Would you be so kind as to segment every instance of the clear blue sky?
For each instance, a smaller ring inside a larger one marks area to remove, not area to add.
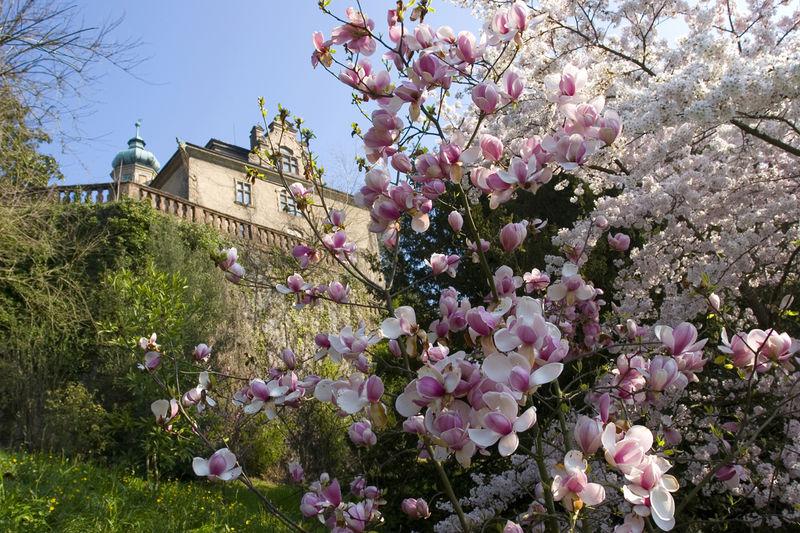
[[[125,19],[113,37],[122,40],[138,38],[144,43],[137,53],[150,58],[134,70],[135,77],[104,64],[98,70],[102,78],[81,94],[81,104],[89,104],[90,113],[78,122],[82,142],[69,142],[66,154],[56,142],[51,149],[61,164],[67,183],[107,182],[111,160],[133,134],[135,119],[142,118],[142,135],[163,166],[176,149],[176,138],[201,145],[212,137],[249,147],[249,129],[260,120],[256,97],[264,96],[272,112],[278,102],[304,118],[317,135],[316,151],[323,165],[330,171],[329,180],[336,187],[350,189],[358,177],[342,170],[341,160],[351,162],[359,147],[350,137],[350,124],[359,118],[350,103],[350,91],[320,68],[313,70],[310,65],[312,31],[321,30],[327,37],[334,22],[319,12],[316,0],[247,0],[223,2],[216,0],[139,0],[135,1],[79,0],[87,25],[94,25],[124,14]],[[438,0],[434,4],[438,12],[428,20],[434,27],[446,23],[455,29],[477,31],[478,23],[465,11]],[[377,27],[385,27],[385,11],[395,3],[391,0],[364,0],[364,9],[376,22]],[[331,7],[342,14],[351,2],[334,0]],[[67,132],[73,127],[66,121]]]

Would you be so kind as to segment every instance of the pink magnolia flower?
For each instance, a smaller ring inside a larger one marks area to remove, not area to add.
[[[460,233],[463,226],[464,221],[462,215],[457,211],[451,211],[448,217],[448,223],[453,231],[456,233]]]
[[[289,476],[293,483],[298,484],[302,483],[305,476],[303,467],[297,462],[292,462],[287,465]]]
[[[573,170],[584,164],[597,149],[596,141],[586,140],[580,133],[572,133],[546,137],[542,142],[543,148],[553,155],[556,162],[565,170]]]
[[[524,90],[524,87],[518,73],[512,70],[508,70],[501,80],[501,95],[504,102],[516,102],[521,96]]]
[[[622,233],[618,233],[612,236],[610,233],[607,237],[608,242],[611,248],[616,251],[621,252],[628,250],[631,241],[629,236]]]
[[[311,264],[316,263],[322,258],[315,248],[303,244],[293,246],[292,255],[299,263],[300,268],[303,269],[307,268]]]
[[[337,303],[348,303],[350,294],[350,285],[344,285],[338,281],[332,281],[327,288],[328,295],[330,299]]]
[[[261,379],[257,378],[250,381],[248,395],[249,403],[242,408],[246,414],[254,414],[263,410],[267,416],[267,418],[271,420],[277,417],[277,406],[300,397],[301,392],[296,390],[287,395],[290,391],[290,386],[286,384],[282,384],[280,379],[274,379],[267,382]]]
[[[696,328],[690,323],[685,322],[680,324],[674,329],[668,326],[664,326],[658,325],[654,327],[655,336],[666,346],[674,357],[685,353],[700,352],[705,345],[708,339],[697,340],[698,333]]]
[[[137,365],[140,370],[152,371],[159,367],[161,362],[161,353],[154,351],[150,351],[144,354],[144,362]]]
[[[369,447],[375,445],[377,442],[377,438],[375,434],[372,430],[372,425],[367,419],[359,422],[354,422],[350,427],[348,431],[349,438],[355,445]]]
[[[570,103],[579,102],[581,98],[580,93],[586,83],[588,77],[585,69],[579,68],[571,64],[569,64],[564,67],[561,74],[552,74],[545,77],[545,90],[547,93],[547,99],[560,105]]]
[[[425,519],[431,515],[427,502],[423,499],[407,498],[402,501],[401,506],[402,511],[412,519]]]
[[[674,358],[659,356],[655,356],[650,361],[647,372],[645,374],[648,380],[648,387],[651,391],[658,392],[662,392],[673,386],[678,388],[682,388],[686,385],[686,381],[680,372],[677,363]]]
[[[578,273],[578,267],[573,263],[565,263],[562,269],[562,277],[559,283],[554,284],[549,287],[547,291],[547,296],[549,300],[556,301],[565,300],[568,305],[572,305],[577,301],[585,301],[591,299],[595,293],[594,289],[586,284]]]
[[[484,83],[474,86],[471,92],[473,102],[483,114],[491,114],[495,112],[498,106],[500,100],[500,96],[496,88],[492,85]]]
[[[602,422],[600,420],[583,415],[580,415],[576,423],[574,429],[574,438],[576,443],[585,455],[592,455],[598,450],[602,443],[601,438],[603,430]]]
[[[517,157],[513,157],[510,162],[508,170],[499,172],[499,177],[505,183],[512,186],[516,186],[534,193],[543,185],[549,182],[552,176],[552,169],[541,166],[536,158],[532,157],[527,160]]]
[[[297,201],[305,201],[309,200],[312,194],[312,191],[306,189],[301,183],[296,182],[289,185],[289,191],[293,198]]]
[[[449,88],[452,81],[452,68],[439,58],[436,54],[428,53],[420,56],[415,60],[412,66],[413,80],[419,87],[429,87],[440,86],[446,89]]]
[[[576,450],[570,450],[565,456],[563,467],[559,465],[556,469],[556,473],[553,477],[552,484],[553,500],[561,502],[567,510],[571,512],[575,509],[581,509],[584,505],[593,506],[599,505],[605,498],[605,491],[603,485],[588,482],[585,472],[588,465],[581,452]]]
[[[618,114],[611,110],[606,110],[603,116],[597,122],[597,137],[607,145],[610,146],[622,132],[622,122]]]
[[[294,370],[297,362],[295,353],[289,347],[281,351],[281,358],[284,363],[289,370]]]
[[[374,21],[362,13],[359,9],[352,7],[348,7],[346,11],[347,23],[333,29],[331,36],[331,41],[335,44],[344,44],[352,53],[359,53],[367,56],[372,54],[376,49],[376,42],[371,36],[371,32],[374,27]]]
[[[645,530],[645,526],[644,519],[640,516],[634,513],[627,513],[625,517],[623,524],[616,526],[613,533],[643,533]]]
[[[625,476],[631,483],[623,486],[623,494],[626,500],[633,505],[633,512],[641,516],[651,516],[658,527],[665,531],[671,530],[675,524],[674,514],[675,506],[671,493],[679,489],[678,480],[673,476],[664,473],[672,466],[665,459],[655,456],[648,456],[641,464]]]
[[[245,270],[239,263],[235,263],[230,267],[226,270],[225,275],[226,279],[234,284],[238,284],[245,275]]]
[[[537,290],[542,290],[548,287],[550,283],[550,278],[547,273],[539,271],[535,267],[532,271],[524,274],[523,278],[525,285],[525,292],[529,294]]]
[[[333,43],[331,40],[325,41],[324,36],[321,32],[316,31],[312,33],[312,43],[315,49],[311,57],[311,62],[313,69],[320,63],[327,67],[331,66],[333,60],[330,47]]]
[[[508,520],[503,528],[502,533],[524,533],[523,528],[518,524],[509,520]]]
[[[197,456],[193,460],[192,465],[195,475],[202,477],[207,477],[212,480],[218,479],[224,481],[229,481],[237,479],[242,474],[242,468],[237,466],[237,460],[235,455],[227,448],[218,449],[208,460]]]
[[[402,173],[410,173],[413,169],[411,161],[409,157],[405,153],[401,152],[397,152],[392,156],[391,160],[391,164],[394,169]]]
[[[527,235],[527,228],[528,222],[524,220],[518,223],[510,223],[505,225],[500,232],[500,240],[502,248],[507,252],[511,252],[520,246],[524,241]]]
[[[470,309],[466,314],[466,319],[469,326],[469,331],[470,335],[473,339],[479,336],[487,336],[493,333],[501,323],[504,314],[510,309],[512,302],[510,298],[502,298],[498,307],[492,311],[486,310],[483,305]]]
[[[647,427],[638,425],[633,426],[626,431],[618,441],[617,425],[609,422],[604,429],[601,439],[605,452],[605,457],[607,462],[624,474],[630,474],[641,465],[653,444],[653,435]]]
[[[503,42],[515,41],[517,44],[521,44],[522,33],[529,27],[537,25],[542,19],[539,17],[532,21],[528,20],[530,11],[526,3],[521,0],[517,0],[507,9],[501,9],[494,15],[487,28],[487,32],[490,36],[489,44],[497,44]]]
[[[164,399],[154,401],[151,405],[151,410],[156,418],[156,423],[165,426],[169,424],[179,413],[179,406],[177,400],[173,399],[168,400]]]
[[[201,362],[207,362],[210,356],[212,351],[210,347],[203,343],[202,343],[194,347],[193,354],[195,361]]]
[[[462,31],[457,35],[455,53],[458,58],[465,63],[472,64],[481,59],[484,52],[484,45],[478,44],[474,35],[470,32],[466,31]]]
[[[396,339],[404,335],[412,336],[417,334],[418,328],[415,311],[411,306],[400,306],[395,311],[395,317],[385,319],[381,324],[381,335],[386,338],[392,339]]]
[[[304,281],[301,275],[295,273],[287,278],[287,284],[279,284],[275,287],[277,291],[283,294],[296,294],[312,288],[312,285]]]
[[[488,392],[483,395],[483,400],[490,410],[483,415],[482,422],[482,428],[468,430],[469,438],[482,448],[488,448],[499,441],[498,450],[501,456],[506,457],[514,453],[519,445],[519,439],[516,433],[526,431],[536,423],[536,407],[531,407],[518,416],[518,404],[511,394],[500,392]]]
[[[728,488],[732,490],[737,488],[740,484],[742,479],[747,479],[747,471],[740,465],[726,465],[717,470],[714,476]]]
[[[456,276],[456,272],[460,263],[460,255],[447,255],[434,253],[429,260],[425,260],[425,264],[431,267],[433,276],[436,276],[446,272],[450,277],[455,278]]]
[[[501,140],[493,135],[483,134],[480,141],[480,146],[483,157],[489,161],[496,162],[502,158],[504,148]]]
[[[473,263],[478,263],[480,260],[478,252],[478,248],[477,244],[467,239],[466,244],[469,252],[471,252],[471,258]],[[487,252],[490,247],[490,243],[484,239],[480,239],[480,247],[482,252]]]

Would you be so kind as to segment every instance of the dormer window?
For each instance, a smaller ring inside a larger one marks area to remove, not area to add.
[[[281,154],[281,160],[282,168],[283,172],[296,175],[299,175],[299,168],[298,159],[294,156],[294,152],[287,147],[284,146],[280,148]]]
[[[240,181],[236,181],[236,186],[235,203],[246,206],[252,206],[252,187],[250,183]]]
[[[281,189],[279,197],[280,203],[280,209],[288,214],[293,216],[297,216],[300,214],[296,203],[294,199],[285,189]]]

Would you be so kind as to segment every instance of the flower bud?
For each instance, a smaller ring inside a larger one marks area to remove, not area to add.
[[[286,365],[289,370],[295,369],[296,365],[296,357],[294,353],[291,349],[287,348],[281,352],[281,357],[283,361]]]
[[[456,210],[450,212],[448,216],[448,222],[450,226],[455,233],[460,233],[464,223],[462,215]]]

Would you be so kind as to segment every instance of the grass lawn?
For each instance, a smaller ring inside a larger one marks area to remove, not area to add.
[[[154,532],[282,531],[286,529],[274,518],[264,513],[256,497],[239,482],[225,484],[203,481],[154,483],[118,470],[86,462],[64,459],[57,456],[0,451],[0,531],[22,531],[29,532],[48,531],[69,533],[105,531]],[[299,495],[294,487],[276,485],[260,482],[258,486],[274,502],[292,516],[299,519]]]

